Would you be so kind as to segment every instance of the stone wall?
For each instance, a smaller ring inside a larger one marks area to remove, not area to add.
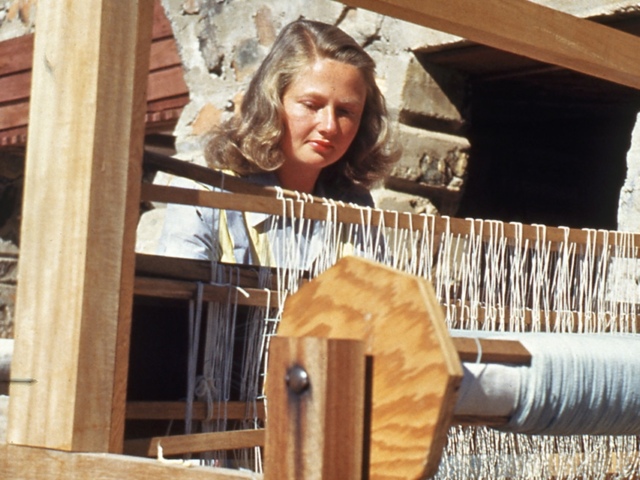
[[[0,0],[0,41],[21,36],[33,32],[34,26],[37,0]]]
[[[0,152],[0,338],[10,338],[13,334],[13,323],[17,274],[20,216],[24,170],[24,159],[22,155]]]
[[[393,172],[393,176],[412,182],[423,182],[430,185],[459,191],[463,185],[469,143],[462,134],[464,122],[465,98],[464,79],[452,72],[438,71],[435,76],[419,64],[412,51],[430,45],[440,45],[460,42],[456,37],[379,15],[366,10],[350,8],[338,2],[328,0],[273,2],[250,0],[242,2],[211,0],[161,0],[172,24],[186,72],[186,78],[192,97],[176,129],[178,153],[184,158],[197,160],[202,147],[203,135],[210,127],[233,114],[252,75],[268,51],[278,31],[286,24],[300,16],[337,25],[355,38],[377,62],[378,84],[386,97],[390,113],[395,121],[396,137],[404,149],[403,160]],[[425,198],[402,193],[380,191],[376,193],[381,207],[405,210],[436,212],[436,208]],[[424,125],[443,125],[442,132]]]

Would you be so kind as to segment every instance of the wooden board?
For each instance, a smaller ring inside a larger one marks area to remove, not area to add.
[[[462,37],[489,46],[635,88],[640,88],[640,63],[637,58],[640,47],[640,38],[620,31],[549,8],[527,0],[363,0],[342,0],[345,4],[366,9]]]
[[[111,454],[73,453],[36,448],[0,445],[0,465],[3,479],[74,480],[213,480],[262,479],[261,475],[248,472],[218,468],[188,466],[176,463]]]
[[[168,420],[184,420],[186,406],[186,402],[182,401],[161,401],[155,402],[137,401],[127,403],[126,414],[127,420],[149,420],[153,419]],[[258,401],[253,404],[237,401],[231,401],[218,404],[214,404],[214,411],[223,411],[225,418],[235,420],[243,420],[255,415],[261,420],[265,420],[265,407],[263,401]],[[198,401],[193,403],[192,419],[196,420],[207,420],[207,403]]]
[[[20,279],[17,291],[15,349],[12,374],[35,382],[11,385],[8,433],[9,443],[77,451],[117,452],[122,448],[131,307],[133,294],[135,230],[138,218],[139,192],[144,129],[145,91],[151,35],[153,0],[128,1],[126,8],[118,2],[95,0],[70,3],[64,0],[50,0],[39,5],[31,97],[30,132],[27,153],[21,239]]]
[[[149,184],[142,184],[141,197],[144,201],[196,205],[213,208],[257,212],[280,216],[285,210],[288,216],[318,220],[326,220],[330,213],[338,223],[362,224],[365,218],[369,225],[383,225],[387,227],[412,229],[417,231],[424,230],[439,235],[445,233],[465,235],[475,232],[487,240],[492,237],[521,238],[528,241],[532,248],[537,242],[551,249],[557,248],[558,244],[576,243],[593,246],[629,245],[632,240],[636,246],[640,244],[640,234],[614,231],[560,227],[547,227],[543,225],[525,225],[517,223],[506,223],[488,220],[453,218],[403,212],[365,209],[366,218],[362,207],[305,202],[301,200],[285,202],[269,195],[269,191],[265,189],[258,193],[252,190],[261,188],[253,184],[249,193],[232,194],[216,191],[210,191]],[[640,251],[629,252],[637,258]]]
[[[202,453],[216,451],[252,448],[265,446],[265,429],[252,429],[250,430],[236,430],[156,437],[146,439],[126,440],[125,445],[125,451],[130,454],[142,456],[156,457],[160,446],[163,456],[178,455],[192,453]]]
[[[158,112],[162,110],[169,110],[163,117],[157,114],[147,115],[146,122],[152,124],[151,128],[173,128],[182,109],[188,102],[188,89],[184,80],[184,71],[170,25],[159,0],[154,0],[153,25],[153,41],[151,45],[147,91],[147,112]],[[34,35],[31,34],[0,42],[0,147],[8,145],[24,145],[28,122],[29,100],[31,85],[31,71],[33,59]]]
[[[271,340],[269,351],[269,367],[266,387],[269,412],[267,427],[265,455],[265,480],[330,479],[348,479],[367,478],[363,473],[363,445],[365,414],[366,369],[365,342],[359,340],[330,338],[277,336]]]
[[[424,280],[360,258],[347,257],[300,289],[287,300],[278,334],[291,337],[309,336],[363,340],[367,355],[373,356],[373,374],[371,420],[370,478],[401,479],[423,478],[436,472],[452,416],[456,393],[462,378],[462,367],[445,325],[443,312],[429,283]]]

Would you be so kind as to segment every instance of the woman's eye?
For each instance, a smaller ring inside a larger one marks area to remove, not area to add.
[[[310,110],[316,111],[317,110],[320,108],[315,102],[306,101],[302,101],[304,102],[301,102],[303,106]]]

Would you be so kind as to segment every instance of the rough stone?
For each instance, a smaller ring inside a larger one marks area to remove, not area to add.
[[[628,0],[585,0],[581,1],[571,0],[529,0],[535,3],[541,4],[557,10],[581,17],[589,17],[603,15],[613,15],[621,13],[626,13],[634,11],[639,11],[640,7],[636,1]]]
[[[640,113],[636,119],[636,123],[632,135],[631,145],[627,155],[627,175],[621,191],[618,212],[618,229],[623,231],[634,232],[640,232]]]
[[[465,124],[466,96],[466,79],[461,75],[451,70],[433,65],[423,65],[414,56],[409,62],[406,69],[400,107],[400,120],[405,123],[426,128],[433,127],[453,131],[460,131]]]
[[[14,322],[15,301],[16,293],[16,285],[0,284],[0,338],[13,338]]]
[[[428,199],[423,197],[381,188],[372,190],[372,195],[374,199],[376,206],[384,210],[392,210],[400,212],[406,212],[416,214],[437,214],[438,210]]]
[[[34,26],[37,0],[0,0],[0,41],[2,41],[31,33],[34,31]]]
[[[402,158],[391,172],[392,176],[416,182],[422,182],[436,186],[449,186],[453,182],[459,185],[460,180],[465,176],[470,145],[467,138],[419,129],[418,128],[401,125],[398,131],[398,139],[403,148]]]
[[[17,272],[18,260],[17,256],[8,257],[0,255],[0,284],[17,284]]]

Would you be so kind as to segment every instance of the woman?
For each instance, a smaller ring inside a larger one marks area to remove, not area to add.
[[[211,167],[230,171],[254,183],[279,186],[283,188],[365,206],[372,206],[373,202],[367,188],[384,176],[397,156],[389,150],[389,127],[384,99],[375,82],[375,64],[368,54],[349,36],[335,26],[308,20],[297,20],[282,29],[272,48],[253,78],[243,99],[239,114],[216,131],[206,148],[205,157]],[[265,248],[256,244],[256,237],[279,227],[266,225],[266,216],[171,205],[168,209],[159,252],[166,255],[256,264],[278,264],[278,260],[264,252]]]

